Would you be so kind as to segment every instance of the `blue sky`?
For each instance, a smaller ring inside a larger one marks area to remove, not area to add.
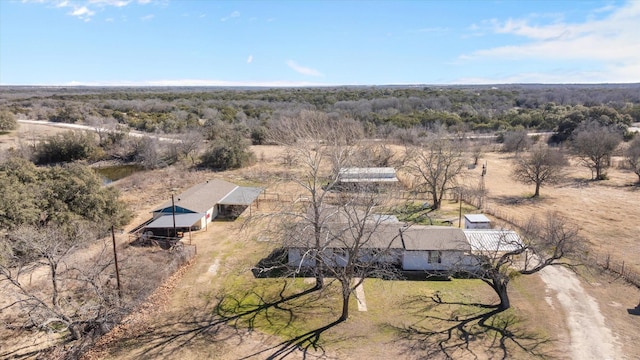
[[[277,86],[427,84],[552,83],[619,83],[640,82],[640,0],[622,1],[304,1],[111,0],[0,0],[0,85],[145,85]]]

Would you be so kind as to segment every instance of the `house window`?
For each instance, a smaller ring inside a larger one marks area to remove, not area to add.
[[[437,263],[440,264],[441,262],[441,255],[442,255],[441,251],[429,251],[428,254],[428,263],[433,264]]]

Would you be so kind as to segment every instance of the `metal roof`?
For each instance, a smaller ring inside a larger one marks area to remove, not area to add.
[[[262,188],[252,187],[236,187],[232,192],[228,194],[218,202],[218,204],[229,205],[251,205],[258,197],[263,190]]]
[[[524,246],[519,236],[515,231],[509,230],[485,229],[464,229],[464,233],[471,247],[472,251],[479,252],[508,252],[520,249]]]
[[[202,218],[206,215],[203,213],[190,213],[186,214],[175,214],[175,224],[176,228],[187,228],[192,226]],[[173,217],[172,213],[167,215],[164,215],[156,219],[152,222],[144,227],[146,228],[173,228]]]
[[[341,168],[339,171],[339,180],[342,182],[397,182],[398,180],[395,169],[390,167],[372,167],[370,168]]]
[[[393,249],[402,249],[418,251],[439,250],[470,251],[470,245],[461,229],[449,227],[415,225],[406,227],[398,223],[383,222],[378,224],[371,223],[365,226],[364,235],[359,239],[362,248]],[[343,248],[350,247],[355,240],[352,235],[346,223],[331,223],[326,225],[321,235],[326,247],[331,248]],[[294,226],[289,234],[289,247],[312,247],[314,239],[313,230],[311,224],[299,224]]]
[[[404,244],[406,250],[449,250],[470,251],[470,246],[464,234],[461,229],[452,227],[440,226],[413,225],[402,230],[402,237]]]
[[[483,223],[490,222],[490,219],[485,216],[486,215],[480,214],[465,214],[464,216],[466,220],[467,220],[472,223]]]
[[[176,196],[174,198],[175,205],[199,213],[203,213],[215,206],[221,200],[237,188],[239,187],[232,183],[223,180],[219,180],[208,180],[207,182],[198,184],[190,188]],[[160,207],[154,210],[153,212],[161,211],[163,209],[170,208],[172,205],[171,201],[169,200]]]

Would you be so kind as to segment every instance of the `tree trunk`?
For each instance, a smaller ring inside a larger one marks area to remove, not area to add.
[[[535,192],[533,196],[534,197],[539,197],[540,187],[540,183],[536,183]]]
[[[349,315],[349,303],[351,291],[349,284],[350,283],[343,283],[342,286],[342,294],[343,298],[342,313],[338,321],[342,322],[347,320]]]
[[[432,195],[432,199],[433,203],[431,207],[431,209],[436,210],[440,208],[440,201],[436,193],[433,193]]]
[[[319,290],[323,288],[324,286],[324,278],[321,272],[320,273],[321,269],[319,267],[315,270],[317,271],[315,279],[316,281],[315,285],[315,289]]]
[[[493,287],[499,297],[500,301],[500,305],[499,303],[498,309],[502,311],[507,309],[510,308],[510,302],[507,290],[507,284],[505,281],[504,283],[500,281],[494,281],[493,283]]]
[[[602,180],[601,178],[602,166],[601,161],[597,161],[595,162],[596,180]]]

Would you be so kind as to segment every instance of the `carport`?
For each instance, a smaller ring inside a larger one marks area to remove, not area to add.
[[[234,219],[241,215],[248,207],[251,215],[251,206],[255,200],[257,208],[260,203],[256,201],[263,190],[262,188],[252,187],[238,187],[218,202],[219,217],[230,219]]]
[[[202,221],[202,218],[206,216],[204,213],[189,213],[185,214],[175,214],[175,217],[171,214],[164,215],[159,217],[144,227],[143,233],[147,236],[172,238],[183,237],[184,233],[187,232],[191,233],[192,230],[200,230]],[[175,234],[174,231],[174,218],[175,220]],[[149,234],[150,231],[153,234]]]

